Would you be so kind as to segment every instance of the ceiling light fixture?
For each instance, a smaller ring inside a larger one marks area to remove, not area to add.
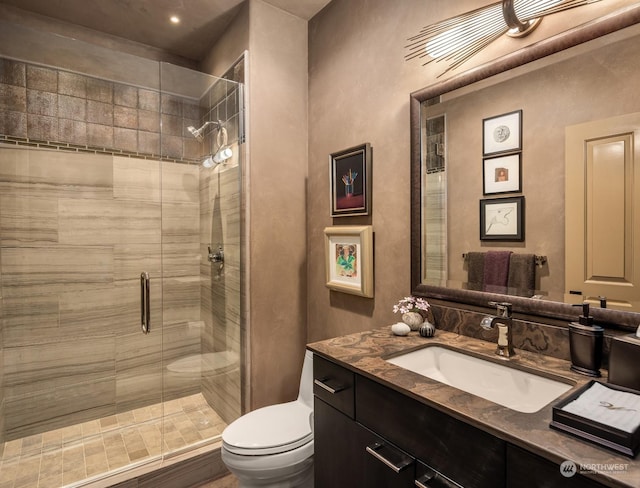
[[[601,0],[503,0],[472,11],[426,26],[416,35],[408,39],[410,44],[405,46],[408,52],[404,59],[427,58],[423,66],[435,61],[449,65],[438,77],[458,67],[505,33],[512,37],[525,37],[536,28],[544,16],[596,2]]]
[[[176,24],[180,23],[180,18],[176,15],[172,15],[170,18],[170,22],[174,24]]]

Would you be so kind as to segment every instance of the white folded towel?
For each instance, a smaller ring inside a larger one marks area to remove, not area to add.
[[[591,387],[574,400],[565,405],[561,410],[604,424],[632,434],[640,425],[640,395],[621,391],[610,388],[596,381]]]

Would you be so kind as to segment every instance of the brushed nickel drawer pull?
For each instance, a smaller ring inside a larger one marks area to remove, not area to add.
[[[343,386],[339,386],[335,388],[334,388],[323,382],[328,380],[325,378],[321,380],[319,379],[314,379],[314,384],[315,384],[330,393],[333,394],[337,393],[346,389],[347,388]]]
[[[413,463],[413,459],[406,457],[408,456],[403,456],[404,459],[398,464],[396,464],[389,460],[381,454],[378,451],[385,447],[391,449],[383,444],[377,442],[366,447],[366,451],[387,466],[392,469],[395,473],[399,473]]]
[[[424,475],[418,479],[415,480],[414,483],[417,488],[429,488],[433,487],[446,488],[462,488],[460,485],[438,472],[434,470],[433,472]],[[431,482],[435,482],[432,484]]]
[[[416,487],[421,488],[430,488],[427,484],[423,484],[433,479],[433,476],[425,476],[420,479],[421,480],[416,479],[414,483]]]

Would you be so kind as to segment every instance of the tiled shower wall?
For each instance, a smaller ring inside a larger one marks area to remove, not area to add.
[[[186,126],[198,124],[201,118],[199,102],[156,91],[100,79],[56,69],[0,58],[0,134],[21,138],[69,143],[74,145],[113,149],[146,155],[177,159],[192,159],[201,157],[201,146],[186,130]],[[160,135],[160,123],[162,123],[162,139]]]
[[[213,374],[202,371],[202,392],[205,398],[225,422],[229,423],[241,415],[241,333],[241,268],[240,264],[241,250],[240,246],[241,224],[241,156],[243,99],[240,84],[221,81],[212,87],[209,97],[212,101],[209,112],[205,116],[205,120],[225,120],[230,143],[232,141],[233,157],[225,164],[212,169],[200,168],[200,205],[201,285],[200,289],[201,319],[205,325],[202,337],[202,353],[206,355],[227,351],[233,358],[237,358],[237,364],[223,367],[219,373]],[[208,246],[215,251],[220,245],[223,249],[225,260],[223,265],[207,262]],[[226,76],[240,82],[244,81],[243,62],[239,62]]]
[[[213,288],[202,242],[209,242],[214,225],[206,220],[215,213],[199,207],[213,171],[180,162],[198,161],[211,150],[211,135],[201,144],[185,130],[188,125],[200,126],[204,120],[225,120],[231,143],[240,133],[239,92],[236,84],[220,80],[199,100],[161,94],[156,91],[0,58],[0,140],[15,147],[0,149],[0,259],[0,279],[2,283],[0,333],[0,360],[5,367],[0,376],[0,434],[10,439],[159,401],[163,378],[165,400],[207,389],[200,384],[213,379],[166,374],[161,376],[162,367],[182,357],[220,349],[220,344],[235,343],[239,355],[239,297],[230,299],[226,293],[239,291],[239,252],[232,250],[240,231],[232,230],[225,278]],[[152,323],[159,324],[161,298],[164,302],[164,365],[160,365],[160,335],[139,333],[139,274],[143,269],[160,276],[160,251],[163,257],[163,296],[154,296]],[[233,419],[239,412],[239,367],[222,386],[237,389],[210,396],[208,401],[238,397]],[[232,326],[202,315],[222,308],[230,310]],[[214,346],[214,326],[221,328],[226,339]],[[211,298],[201,310],[201,295],[206,287]],[[240,216],[217,216],[238,225]],[[200,239],[201,225],[205,225],[208,238]],[[239,179],[232,198],[239,202]],[[229,205],[230,210],[239,212],[239,204]],[[233,172],[240,178],[236,158]],[[19,146],[40,146],[31,151]]]
[[[227,351],[235,357],[239,366],[241,355],[241,325],[240,302],[241,298],[240,235],[240,168],[235,157],[226,167],[211,171],[201,169],[200,188],[200,208],[201,254],[203,258],[201,264],[201,318],[204,323],[204,333],[202,337],[202,349],[204,354]],[[229,423],[241,415],[241,369],[237,366],[223,368],[219,374],[207,374],[203,370],[202,383],[202,392],[207,401],[216,411],[225,422]],[[206,260],[208,246],[215,250],[219,245],[223,247],[225,260],[224,264],[210,263]],[[234,145],[234,151],[238,152],[238,146]]]
[[[60,151],[2,147],[0,151],[0,242],[2,250],[2,275],[4,342],[5,431],[7,440],[93,419],[161,401],[163,358],[166,363],[187,354],[199,352],[200,333],[189,325],[199,320],[199,215],[197,166],[101,154],[76,154]],[[140,333],[140,300],[139,275],[146,270],[152,279],[152,334]],[[165,385],[165,399],[199,391],[199,382],[181,381]],[[163,287],[153,286],[164,270]]]

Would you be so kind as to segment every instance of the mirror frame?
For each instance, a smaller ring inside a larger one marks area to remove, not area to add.
[[[578,314],[571,304],[469,290],[422,284],[421,271],[422,267],[421,238],[422,217],[421,212],[421,106],[422,102],[553,54],[631,26],[640,23],[640,3],[619,10],[511,53],[410,94],[410,99],[411,207],[411,290],[413,295],[469,305],[487,307],[489,301],[507,301],[513,304],[513,311],[523,314],[567,321],[574,320]],[[591,307],[592,315],[599,324],[634,332],[640,323],[640,313],[621,311]]]

